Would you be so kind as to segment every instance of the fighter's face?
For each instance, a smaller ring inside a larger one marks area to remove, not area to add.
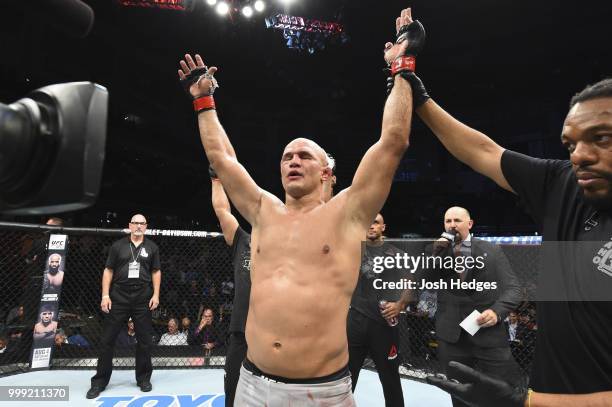
[[[462,242],[467,238],[473,225],[473,221],[469,217],[467,213],[459,208],[452,208],[446,211],[444,221],[444,225],[445,231],[450,233],[454,232],[460,234]]]
[[[281,161],[281,174],[283,187],[287,193],[294,197],[298,198],[307,194],[316,189],[321,187],[321,182],[327,171],[326,167],[323,163],[326,158],[322,157],[323,152],[318,150],[315,144],[304,140],[299,140],[291,143],[285,148]]]
[[[41,313],[41,321],[46,324],[47,323],[51,322],[53,317],[53,312],[49,311],[44,311],[42,312]]]
[[[612,98],[599,98],[578,103],[570,110],[564,124],[561,139],[563,145],[568,149],[573,169],[576,175],[578,184],[582,191],[586,200],[595,206],[601,208],[612,208]]]
[[[133,216],[130,222],[129,227],[130,231],[133,236],[143,236],[147,228],[147,222],[143,215],[136,215],[134,216]]]
[[[367,233],[367,239],[371,241],[378,240],[382,238],[385,227],[384,220],[382,215],[378,214],[373,222],[370,226]]]

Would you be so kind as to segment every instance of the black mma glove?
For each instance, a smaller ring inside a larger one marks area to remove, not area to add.
[[[416,57],[423,48],[425,43],[426,34],[423,25],[417,20],[415,20],[409,24],[402,26],[398,31],[395,44],[400,44],[407,40],[408,44],[403,55],[396,57],[395,60],[390,63],[389,67],[391,71],[391,76],[394,76],[400,72],[405,71],[409,71],[414,72],[415,68]]]
[[[193,101],[194,110],[199,113],[205,111],[217,109],[212,96],[214,92],[219,86],[213,75],[208,73],[208,67],[204,66],[193,70],[183,79],[180,80],[181,85],[186,93]],[[189,90],[191,86],[199,80],[203,76],[210,80],[211,84],[208,90],[208,92],[197,96],[192,96]]]
[[[218,83],[213,76],[208,74],[208,67],[204,66],[204,67],[197,68],[191,71],[185,78],[180,80],[180,84],[182,85],[183,89],[188,96],[192,99],[196,99],[200,97],[213,95],[214,91],[219,87]],[[192,85],[199,80],[202,75],[204,75],[211,80],[211,86],[208,93],[204,94],[194,97],[191,95],[189,90]]]
[[[436,376],[430,376],[426,378],[427,382],[447,392],[472,407],[523,407],[528,394],[528,389],[521,387],[515,388],[505,382],[486,375],[458,362],[452,361],[449,364],[449,376],[457,378],[460,382],[455,381]]]
[[[430,98],[422,82],[414,73],[415,69],[416,57],[422,50],[425,44],[426,34],[423,26],[417,19],[411,23],[401,27],[397,34],[396,45],[404,41],[408,41],[408,46],[403,56],[398,57],[390,66],[390,76],[387,81],[387,94],[390,93],[394,85],[394,77],[399,74],[401,77],[409,82],[412,88],[414,104],[417,108],[423,104]]]

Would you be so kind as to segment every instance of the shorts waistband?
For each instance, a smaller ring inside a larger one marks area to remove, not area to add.
[[[312,378],[305,378],[295,379],[272,375],[263,372],[246,357],[242,366],[251,373],[256,376],[271,380],[277,382],[288,384],[319,384],[332,382],[346,377],[350,375],[348,364],[344,367],[336,372],[322,377]]]

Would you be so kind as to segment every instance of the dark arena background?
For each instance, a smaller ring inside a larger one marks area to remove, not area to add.
[[[107,88],[109,97],[103,170],[98,198],[89,208],[46,214],[0,214],[0,341],[7,349],[0,354],[0,385],[68,385],[71,399],[51,405],[136,405],[142,394],[130,384],[134,362],[134,348],[116,348],[114,376],[116,402],[84,399],[95,366],[103,316],[100,310],[100,282],[110,244],[123,235],[133,213],[144,213],[160,250],[163,274],[159,309],[154,312],[155,342],[165,333],[170,318],[188,318],[196,326],[204,307],[213,309],[219,337],[217,348],[205,352],[200,345],[156,345],[153,350],[153,394],[165,394],[154,405],[182,405],[181,394],[200,400],[201,406],[223,406],[222,378],[234,286],[230,251],[222,237],[211,203],[211,183],[193,109],[177,79],[178,62],[187,53],[200,53],[207,65],[217,66],[220,86],[215,95],[218,114],[242,164],[262,188],[284,198],[278,167],[283,147],[295,137],[312,138],[335,157],[337,165],[337,191],[349,186],[363,153],[379,138],[386,88],[383,44],[395,39],[395,17],[407,6],[427,30],[427,42],[417,61],[417,72],[436,101],[461,121],[487,134],[504,147],[537,157],[568,158],[559,138],[571,96],[588,85],[612,75],[612,1],[420,0],[408,1],[336,0],[265,0],[264,10],[249,1],[232,0],[223,16],[214,0],[83,0],[96,15],[90,31],[73,22],[62,1],[22,0],[0,4],[0,102],[7,105],[46,85],[90,80]],[[455,204],[471,210],[474,236],[497,238],[524,287],[525,300],[515,312],[524,328],[521,338],[508,339],[514,357],[526,378],[535,347],[535,305],[527,300],[539,252],[539,231],[516,197],[453,158],[415,114],[407,151],[396,174],[385,208],[386,236],[401,248],[416,240],[437,238],[443,230],[444,211]],[[400,318],[400,370],[406,405],[450,406],[449,395],[422,382],[426,375],[439,372],[433,312],[416,301]],[[43,261],[31,253],[49,240],[50,232],[68,234],[65,274],[57,315],[58,329],[48,371],[32,368],[32,326],[41,302]],[[383,406],[382,392],[372,361],[368,359],[355,396],[359,405]],[[322,30],[308,31],[297,19],[283,28],[283,16],[298,16]],[[50,215],[64,218],[64,229],[43,226]],[[7,158],[0,149],[0,195],[4,184]],[[66,173],[55,190],[59,196],[73,179]],[[8,143],[0,132],[0,148]],[[243,227],[248,224],[234,211]]]

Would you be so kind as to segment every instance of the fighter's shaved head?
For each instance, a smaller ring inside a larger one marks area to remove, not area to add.
[[[290,150],[297,149],[303,147],[311,148],[314,152],[317,158],[323,166],[327,167],[330,163],[328,156],[326,152],[322,147],[312,140],[305,138],[296,138],[287,144],[284,150],[284,153]]]

